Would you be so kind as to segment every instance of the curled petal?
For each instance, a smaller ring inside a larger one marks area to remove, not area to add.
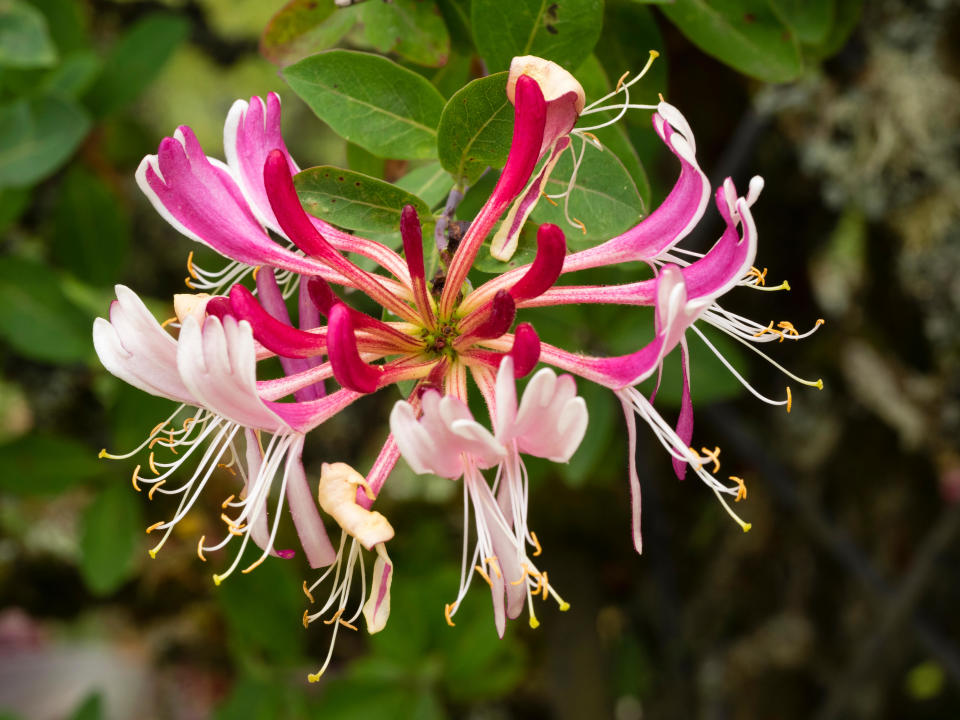
[[[513,374],[516,379],[524,377],[531,372],[539,360],[541,343],[538,335],[530,323],[519,323],[516,328],[514,334],[514,344],[508,354],[513,363]]]
[[[343,387],[364,393],[375,392],[383,371],[380,367],[367,364],[360,358],[349,309],[341,302],[330,307],[328,331],[328,352],[334,376]]]
[[[372,549],[376,545],[390,540],[394,535],[394,530],[388,521],[381,513],[360,507],[356,502],[356,488],[365,482],[362,475],[345,463],[323,463],[318,491],[318,500],[322,509],[334,518],[341,528],[368,549]]]
[[[363,614],[366,621],[368,631],[373,634],[385,628],[390,612],[390,593],[393,575],[393,565],[385,549],[385,545],[381,543],[375,547],[378,554],[374,567],[371,583],[370,595],[363,607]]]
[[[285,358],[303,358],[312,356],[325,352],[327,345],[327,335],[322,330],[316,333],[302,331],[280,321],[267,312],[247,288],[238,284],[230,290],[230,305],[232,314],[250,323],[257,341],[273,352]]]
[[[490,339],[499,337],[508,331],[516,315],[516,308],[514,300],[510,293],[506,291],[499,291],[494,297],[487,316],[469,335],[472,339]]]
[[[566,243],[564,234],[560,228],[555,225],[547,223],[540,226],[537,232],[537,253],[534,261],[522,278],[510,288],[510,295],[517,301],[523,300],[539,296],[555,283],[561,272],[566,252]]]

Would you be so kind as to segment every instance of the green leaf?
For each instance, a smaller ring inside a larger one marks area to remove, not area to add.
[[[834,0],[770,0],[771,7],[783,22],[792,29],[799,41],[808,44],[819,44],[825,40],[833,24],[834,12]]]
[[[104,62],[104,70],[85,98],[85,103],[99,117],[105,116],[133,102],[150,84],[176,49],[186,38],[190,30],[190,24],[182,17],[164,13],[155,13],[147,16],[132,26],[113,47]]]
[[[444,108],[438,129],[437,143],[440,162],[455,178],[468,184],[474,183],[488,166],[502,169],[508,156],[513,129],[513,107],[506,95],[507,72],[500,73],[475,80],[453,95]]]
[[[332,47],[353,27],[359,17],[360,6],[338,8],[332,0],[291,0],[272,17],[260,38],[260,52],[268,61],[283,67],[312,54]]]
[[[708,54],[746,74],[768,82],[784,82],[797,78],[803,70],[803,66],[796,38],[771,9],[767,0],[677,0],[674,4],[662,5],[661,10],[680,30],[692,42]]]
[[[432,162],[410,171],[396,182],[396,186],[422,199],[426,205],[433,208],[445,200],[454,184],[453,178],[442,166],[439,162]]]
[[[109,285],[116,282],[125,262],[129,241],[129,223],[118,197],[100,178],[81,166],[76,166],[69,171],[62,184],[60,197],[54,213],[55,221],[53,237],[53,247],[57,260],[77,276],[94,285]]]
[[[22,100],[0,108],[0,187],[22,187],[30,185],[49,176],[72,155],[90,128],[90,118],[82,108],[68,100],[56,97],[41,97],[30,100]]]
[[[70,720],[101,720],[103,717],[103,701],[100,693],[94,693],[86,698],[77,708],[72,715]]]
[[[23,68],[38,67],[49,67],[57,61],[57,51],[50,37],[45,18],[41,12],[22,0],[1,0],[0,5],[0,66]]]
[[[382,233],[398,232],[401,212],[405,204],[412,204],[423,221],[430,217],[429,207],[419,198],[387,182],[358,173],[330,166],[321,166],[304,170],[294,178],[299,198],[308,212],[340,227],[361,232]]]
[[[140,506],[136,493],[125,483],[118,482],[103,489],[86,508],[81,519],[81,533],[80,546],[81,552],[80,571],[88,587],[97,595],[106,595],[114,591],[135,573],[135,555],[143,531]]]
[[[391,0],[391,2],[365,2],[360,5],[365,40],[381,53],[393,52],[410,62],[429,67],[437,67],[446,63],[450,50],[450,39],[447,29],[434,1],[428,0]]]
[[[381,157],[416,159],[436,157],[436,129],[444,104],[443,97],[427,80],[387,59],[366,53],[342,50],[333,50],[310,57],[285,69],[283,74],[293,90],[339,135]]]
[[[6,188],[0,190],[0,232],[4,231],[12,224],[17,221],[29,204],[31,197],[31,191],[27,188]]]
[[[92,355],[91,320],[70,303],[63,293],[58,276],[49,268],[43,264],[12,257],[0,258],[0,306],[9,309],[0,315],[0,336],[21,354],[29,358],[55,363],[68,363],[89,359]]]
[[[54,43],[61,54],[65,55],[90,48],[90,41],[88,35],[88,20],[89,4],[76,0],[29,0],[31,4],[44,14],[48,31]]]
[[[558,198],[556,207],[543,198],[539,201],[531,219],[539,223],[549,222],[559,225],[566,232],[568,247],[587,241],[606,240],[636,225],[640,220],[644,205],[636,185],[619,159],[611,151],[599,151],[588,144],[568,199],[568,213],[571,219],[579,219],[586,227],[585,234],[577,227],[571,227],[564,215],[564,198]],[[566,192],[573,166],[571,152],[566,152],[559,160],[546,185],[545,190],[550,196]],[[574,150],[579,153],[579,143],[574,143]]]
[[[89,88],[101,69],[101,62],[99,57],[91,51],[79,51],[66,57],[60,65],[45,78],[41,88],[45,94],[54,95],[76,99]]]
[[[579,66],[592,51],[599,38],[603,19],[603,0],[473,0],[471,7],[474,37],[479,51],[491,71],[508,69],[513,56],[535,55],[555,62],[571,70]]]
[[[19,495],[55,494],[106,472],[107,467],[103,461],[98,460],[95,450],[69,437],[42,433],[30,433],[0,447],[0,490]]]
[[[373,177],[382,179],[385,174],[385,160],[352,143],[347,143],[346,152],[347,166],[352,170]]]
[[[829,32],[820,45],[816,47],[812,54],[820,60],[831,56],[842,49],[850,35],[858,25],[862,8],[862,0],[845,0],[835,5],[834,16]],[[812,49],[804,48],[808,53]]]
[[[433,72],[423,73],[445,98],[449,98],[469,81],[470,77],[472,58],[468,55],[454,52],[450,54],[445,64]]]

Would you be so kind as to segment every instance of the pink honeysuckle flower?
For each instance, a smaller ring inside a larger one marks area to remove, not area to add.
[[[539,554],[539,541],[527,527],[527,490],[522,453],[565,462],[583,437],[587,412],[571,378],[546,369],[534,374],[518,406],[513,383],[543,362],[613,390],[622,404],[627,422],[634,543],[641,550],[639,481],[634,452],[637,415],[645,421],[672,457],[678,476],[692,469],[745,529],[724,498],[744,495],[742,480],[719,481],[717,452],[694,452],[687,331],[709,343],[695,325],[706,321],[746,344],[804,337],[788,323],[766,327],[720,308],[719,298],[739,285],[760,289],[765,274],[754,267],[758,236],[750,209],[763,185],[756,177],[743,198],[728,179],[713,196],[726,230],[708,252],[700,256],[677,247],[707,211],[712,189],[697,161],[693,133],[679,110],[663,101],[652,107],[631,104],[628,92],[639,76],[585,108],[582,89],[568,73],[546,61],[522,57],[512,65],[508,85],[514,108],[514,131],[508,158],[494,189],[437,277],[425,276],[420,218],[410,205],[401,212],[402,255],[372,241],[351,236],[304,212],[291,179],[296,169],[279,136],[279,104],[274,96],[233,106],[225,130],[227,165],[206,157],[188,128],[181,128],[141,165],[137,178],[159,211],[180,231],[246,266],[206,280],[206,289],[226,288],[249,266],[261,266],[256,293],[237,283],[226,294],[180,302],[181,335],[175,341],[127,290],[120,290],[109,321],[100,320],[95,328],[98,350],[108,370],[142,389],[201,409],[197,421],[172,435],[160,425],[147,442],[191,452],[212,439],[183,498],[188,508],[219,461],[237,465],[234,437],[245,437],[249,481],[240,516],[228,528],[272,549],[272,531],[266,533],[265,489],[281,467],[290,508],[314,504],[299,461],[305,434],[357,399],[399,381],[416,381],[412,392],[391,413],[391,432],[366,476],[340,463],[325,464],[318,491],[319,506],[343,528],[339,551],[323,545],[327,574],[304,590],[311,601],[317,584],[333,574],[331,599],[305,618],[348,627],[362,612],[373,632],[386,622],[393,571],[384,544],[394,531],[372,507],[402,452],[413,469],[464,480],[466,514],[472,508],[478,537],[473,559],[464,569],[458,598],[445,609],[450,623],[476,568],[491,584],[497,630],[521,612],[525,596],[535,625],[531,595],[552,593],[565,606],[529,558]],[[536,260],[473,287],[466,279],[486,239],[493,234],[495,250],[506,256],[556,158],[581,140],[578,158],[597,140],[588,132],[605,124],[576,128],[577,116],[624,111],[638,107],[651,108],[653,129],[680,164],[679,178],[663,203],[631,229],[591,248],[567,255],[564,231],[550,223],[538,227]],[[525,309],[576,303],[610,303],[653,308],[655,336],[638,351],[619,357],[592,357],[541,343],[533,326],[520,320]],[[637,386],[658,372],[667,354],[679,346],[683,371],[683,402],[676,428],[665,421]],[[554,285],[562,275],[635,260],[652,267],[654,278],[611,286]],[[370,599],[348,614],[349,583],[366,550],[377,553]],[[476,422],[466,407],[471,379],[489,407],[493,432]],[[342,289],[360,291],[383,309],[368,315],[344,303]],[[285,376],[257,381],[256,361],[279,356]],[[299,284],[300,327],[291,324],[282,296]],[[363,270],[343,254],[346,250],[374,260],[384,272]],[[480,471],[497,466],[495,492]],[[791,403],[762,396],[731,370],[755,395],[777,406]],[[334,381],[341,387],[326,395],[325,382]],[[293,500],[289,487],[308,488]],[[270,231],[292,244],[274,243]],[[319,542],[301,534],[305,547]]]
[[[531,378],[518,406],[516,395],[513,358],[503,358],[494,382],[487,372],[477,376],[493,414],[494,434],[476,421],[462,399],[430,389],[423,394],[421,418],[412,404],[398,400],[390,416],[390,427],[401,454],[416,473],[431,473],[454,480],[464,477],[464,545],[460,587],[457,598],[444,609],[450,626],[476,570],[491,587],[497,632],[503,636],[506,617],[515,618],[527,603],[532,628],[538,625],[533,606],[533,595],[550,593],[565,611],[569,606],[551,586],[546,573],[538,571],[527,552],[528,543],[540,553],[540,543],[527,527],[528,486],[521,453],[547,458],[555,462],[567,462],[582,441],[587,427],[587,410],[584,400],[576,395],[574,379],[567,374],[558,378],[550,368],[543,368]],[[469,514],[472,506],[477,539],[471,556],[468,552]],[[480,471],[495,466],[499,468],[492,488]]]

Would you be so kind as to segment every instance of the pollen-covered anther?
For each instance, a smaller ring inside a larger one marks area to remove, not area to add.
[[[761,272],[756,266],[752,266],[747,273],[747,277],[756,277],[756,284],[762,286],[766,285],[766,275],[768,270],[765,266]]]
[[[542,599],[546,601],[549,588],[549,583],[547,573],[545,570],[540,575],[539,579],[542,584]]]
[[[618,80],[616,84],[615,91],[613,92],[619,92],[623,85],[626,79],[630,74],[629,70],[623,73]]]
[[[792,393],[791,388],[787,385],[786,392],[787,398],[786,405],[786,409],[787,413],[790,413],[792,408]]]
[[[744,481],[742,478],[735,476],[729,476],[730,480],[737,483],[738,487],[737,494],[735,498],[735,502],[739,502],[747,498],[747,489]]]
[[[163,526],[165,523],[165,521],[159,521],[147,527],[145,530],[146,533],[149,534]]]
[[[156,475],[161,475],[155,464],[155,456],[152,450],[149,455],[148,461],[148,465],[151,471]]]
[[[205,535],[201,535],[198,541],[197,548],[197,555],[201,561],[206,562],[206,559],[203,553],[203,548],[205,539]]]
[[[455,625],[451,614],[455,608],[453,603],[446,603],[444,606],[444,616],[447,623],[450,627],[454,627]]]
[[[715,474],[719,471],[720,467],[719,455],[721,451],[718,445],[713,450],[709,450],[705,447],[701,447],[701,453],[703,453],[703,457],[709,462],[713,462],[714,466],[711,472]]]
[[[795,328],[791,322],[786,321],[782,321],[777,324],[777,327],[783,331],[781,335],[780,342],[783,342],[784,336],[797,337],[799,336],[799,332]]]
[[[152,485],[152,486],[148,492],[148,499],[152,501],[153,500],[153,496],[156,490],[160,487],[166,483],[166,480],[160,480]]]
[[[336,611],[332,617],[323,621],[323,623],[327,625],[331,625],[337,622],[340,618],[344,612],[344,608],[341,607]]]
[[[266,559],[267,555],[261,555],[259,558],[246,568],[241,571],[242,574],[248,574],[262,563]]]
[[[571,218],[571,222],[579,227],[584,235],[587,235],[587,229],[585,225],[582,221],[575,217]]]
[[[138,484],[138,478],[141,466],[137,465],[134,470],[131,479],[132,484],[134,488],[137,492],[143,492]]]
[[[309,612],[306,608],[303,613],[302,619],[302,623],[304,628],[308,628],[311,621],[309,614]]]
[[[236,495],[232,494],[231,494],[221,503],[221,507],[222,509],[226,509],[234,499]]]
[[[541,197],[545,198],[553,207],[558,207],[558,203],[552,198],[547,194],[545,190],[541,190]]]
[[[304,579],[302,587],[304,593],[312,605],[315,601],[315,600],[305,580]]]
[[[697,451],[692,447],[688,447],[688,451],[693,455],[697,464],[693,467],[699,471],[702,467],[701,457]]]
[[[769,325],[753,335],[753,337],[757,338],[762,336],[767,333],[770,333],[779,336],[781,343],[784,338],[784,334],[781,330],[774,328],[774,321],[771,321]]]
[[[530,535],[536,550],[531,554],[535,557],[539,556],[542,552],[542,547],[540,542],[535,532],[531,531]]]
[[[499,562],[497,556],[491,556],[484,559],[483,563],[491,566],[495,574],[498,578],[502,578],[501,572],[499,568]]]
[[[227,470],[231,475],[236,476],[236,472],[230,464],[218,463],[216,467]]]
[[[339,624],[352,630],[356,631],[359,629],[341,617],[338,620]]]
[[[179,320],[176,316],[172,316],[161,322],[161,327],[165,328]]]
[[[492,587],[492,582],[490,578],[483,568],[478,564],[475,567],[475,568],[479,575]]]

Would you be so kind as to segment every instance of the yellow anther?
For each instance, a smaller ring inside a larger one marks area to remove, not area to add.
[[[538,628],[540,624],[536,617],[532,614],[529,619],[529,625],[532,629],[536,629]]]
[[[689,452],[693,454],[697,462],[695,466],[695,470],[699,471],[702,467],[701,457],[697,451],[692,447],[688,447]]]
[[[248,574],[262,563],[265,559],[266,555],[261,555],[261,557],[259,558],[249,566],[241,571],[243,575],[244,574]]]
[[[238,526],[232,526],[228,528],[228,532],[232,535],[239,537],[243,537],[243,531],[247,528],[246,524]]]
[[[790,413],[792,406],[792,395],[791,388],[787,385],[786,391],[787,395],[787,399],[786,406],[787,413]]]
[[[149,456],[148,464],[152,472],[156,475],[161,475],[157,468],[155,464],[154,452],[152,450]]]
[[[302,619],[302,623],[304,628],[308,628],[310,621],[309,614],[308,610],[305,609],[303,613]]]
[[[235,496],[236,495],[232,494],[224,500],[221,505],[222,509],[226,509],[230,503],[231,503]]]
[[[781,343],[783,339],[783,332],[773,327],[773,321],[771,321],[769,325],[753,335],[753,337],[759,337],[769,332],[770,333],[779,336]]]
[[[193,290],[198,289],[191,283],[191,279],[188,277],[184,279],[185,285],[189,288]]]
[[[794,337],[799,336],[799,332],[795,328],[791,322],[786,321],[782,321],[778,323],[777,327],[781,329],[784,334]],[[784,338],[784,335],[781,335],[780,341],[782,342]]]
[[[166,480],[160,480],[152,485],[152,486],[148,492],[148,499],[152,501],[153,500],[153,496],[156,490],[161,486],[165,484]]]
[[[332,617],[322,622],[327,625],[331,625],[337,622],[343,613],[345,608],[340,607]]]
[[[163,421],[154,426],[154,427],[149,433],[148,437],[152,437],[160,432],[165,425],[166,425],[166,421]]]
[[[311,604],[315,602],[314,598],[309,589],[305,580],[304,580],[302,585],[303,591],[306,596]]]
[[[526,564],[521,565],[522,573],[521,577],[517,580],[511,582],[510,584],[516,586],[524,583],[526,579],[529,574],[529,570]]]
[[[666,102],[662,94],[663,93],[658,93],[658,97],[661,103],[662,102]]]
[[[711,451],[705,447],[701,447],[701,451],[707,460],[714,463],[714,468],[710,471],[715,474],[720,470],[720,463],[718,457],[721,451],[719,447],[717,446]]]
[[[815,324],[815,326],[819,326],[825,324],[825,320],[822,318],[818,318]]]
[[[490,578],[484,570],[480,565],[475,565],[475,568],[482,578],[492,587],[492,582]]]
[[[159,521],[146,528],[145,532],[148,534],[156,530],[165,524],[165,521]]]
[[[569,610],[571,605],[567,602],[561,600],[559,604],[559,609],[561,612],[565,612]]]
[[[193,267],[193,261],[194,251],[191,250],[188,254],[187,262],[187,266],[188,272],[191,277],[195,279],[199,279],[197,274]]]
[[[535,557],[541,555],[542,551],[542,547],[537,537],[536,533],[531,531],[530,535],[533,542],[535,546],[535,551],[531,554]]]
[[[231,475],[236,476],[236,471],[229,465],[222,463],[218,463],[217,467],[220,468],[227,470]]]
[[[736,476],[730,476],[729,479],[737,483],[738,487],[737,494],[735,498],[735,502],[739,502],[742,500],[747,498],[747,489],[745,483],[743,479]]]
[[[137,492],[142,492],[142,491],[137,482],[140,469],[141,465],[137,465],[134,470],[131,479],[132,484],[134,488]]]
[[[498,578],[502,577],[499,567],[498,557],[494,556],[489,556],[491,557],[484,558],[484,564],[489,564]]]
[[[177,321],[179,319],[175,316],[171,316],[173,317],[168,318],[161,323],[161,327],[165,328],[171,324]]]
[[[628,70],[621,75],[617,82],[614,92],[619,92],[622,87],[625,80],[630,75],[630,71]]]
[[[761,272],[757,267],[752,266],[746,275],[749,277],[756,277],[757,281],[756,285],[765,286],[766,275],[769,270],[765,267]]]
[[[347,621],[342,618],[339,618],[338,620],[340,624],[352,630],[357,631],[357,627],[353,625]]]
[[[256,281],[258,273],[261,267],[261,266],[257,265],[259,266],[255,266],[252,272],[252,277],[254,281]]]
[[[571,221],[574,224],[580,227],[583,234],[586,235],[587,231],[585,224],[577,218],[572,218]]]
[[[542,599],[546,601],[549,585],[547,574],[548,572],[544,571],[541,574],[540,580],[542,581]]]
[[[228,516],[224,513],[221,513],[220,519],[226,524],[230,527],[235,527],[238,523],[236,521]]]
[[[545,191],[541,190],[541,196],[545,198],[549,203],[555,207],[558,207],[558,203],[551,198],[550,197]]]
[[[454,627],[456,625],[452,619],[451,614],[454,608],[454,604],[448,603],[444,607],[444,613],[445,619],[447,623],[450,627]]]
[[[206,559],[203,553],[203,544],[205,539],[205,535],[201,535],[201,536],[198,542],[197,549],[197,555],[201,561],[206,562]]]
[[[579,134],[583,137],[590,140],[596,147],[602,149],[602,144],[597,136],[590,132],[586,131],[583,131]]]
[[[192,423],[195,422],[196,418],[194,417],[189,417],[184,420],[183,426],[183,430],[187,430]]]

